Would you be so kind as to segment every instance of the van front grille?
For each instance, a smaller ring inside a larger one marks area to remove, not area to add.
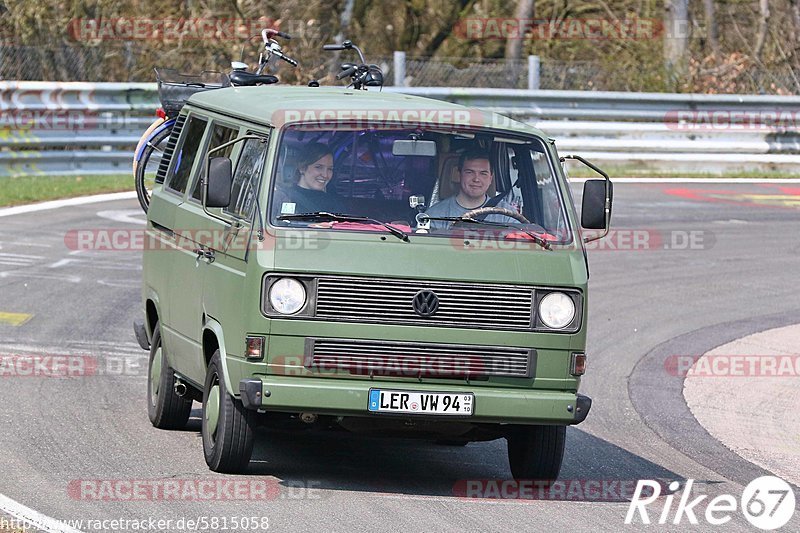
[[[315,300],[315,317],[331,320],[441,326],[468,328],[522,330],[532,330],[534,288],[522,286],[444,282],[371,278],[321,277],[317,280]],[[420,291],[432,291],[438,299],[438,309],[430,316],[421,316],[415,311],[413,300]]]

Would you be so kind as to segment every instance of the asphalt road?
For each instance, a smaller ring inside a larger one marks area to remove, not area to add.
[[[0,493],[57,520],[228,518],[229,530],[254,531],[249,527],[232,528],[233,517],[268,517],[270,530],[517,531],[708,530],[711,526],[639,524],[624,526],[628,502],[462,498],[454,488],[465,480],[508,479],[510,475],[503,442],[475,443],[459,448],[424,443],[355,437],[340,433],[285,433],[261,427],[249,475],[234,477],[211,474],[203,459],[197,408],[186,431],[163,431],[152,428],[146,415],[146,355],[133,340],[131,322],[140,315],[140,253],[135,251],[81,251],[70,249],[64,235],[75,229],[140,228],[142,217],[133,199],[0,218],[0,354],[84,356],[94,371],[83,377],[57,378],[0,376]],[[570,484],[598,480],[632,483],[640,479],[693,480],[698,493],[740,495],[747,482],[767,473],[722,446],[695,421],[682,398],[682,380],[665,370],[664,359],[675,354],[697,354],[756,331],[799,322],[800,187],[760,184],[616,184],[613,226],[619,232],[590,253],[589,369],[582,390],[595,400],[587,422],[570,429],[561,479]],[[230,479],[271,486],[267,500],[188,501],[157,497],[134,501],[103,497],[92,480],[122,480],[160,483],[199,479],[216,482]],[[754,531],[738,511],[720,531]],[[660,497],[650,517],[654,523],[668,498]],[[800,530],[798,515],[785,530]]]

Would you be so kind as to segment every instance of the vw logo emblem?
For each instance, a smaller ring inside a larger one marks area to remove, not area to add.
[[[430,317],[437,312],[439,305],[439,298],[432,290],[422,290],[417,292],[412,301],[412,306],[416,314],[422,317]]]

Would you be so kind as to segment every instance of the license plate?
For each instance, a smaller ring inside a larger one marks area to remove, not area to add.
[[[370,412],[384,412],[410,414],[450,415],[471,416],[473,412],[474,394],[470,393],[436,393],[413,391],[370,389],[368,408]]]

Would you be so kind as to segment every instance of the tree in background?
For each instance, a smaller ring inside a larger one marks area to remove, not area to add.
[[[505,47],[505,59],[509,61],[507,78],[510,86],[516,83],[521,71],[520,63],[522,52],[523,39],[508,35]],[[515,13],[515,18],[520,21],[534,18],[534,0],[518,0],[517,7]]]
[[[5,41],[0,53],[0,76],[7,79],[114,81],[152,81],[154,64],[192,72],[208,69],[228,71],[230,60],[241,57],[243,35],[261,25],[276,26],[296,36],[284,48],[302,62],[297,70],[282,65],[278,73],[286,83],[304,83],[313,78],[332,84],[337,62],[352,58],[323,52],[320,46],[339,37],[349,38],[364,48],[369,59],[390,67],[393,50],[406,50],[409,59],[426,58],[414,63],[439,84],[466,83],[458,75],[468,66],[480,74],[493,65],[497,75],[481,74],[469,79],[468,85],[499,83],[509,86],[519,79],[526,55],[535,54],[542,58],[542,87],[619,90],[797,93],[800,86],[796,73],[800,71],[800,0],[388,0],[192,0],[155,2],[143,0],[54,0],[45,3],[26,0],[0,0],[0,31]],[[662,25],[666,32],[597,39],[558,32],[526,38],[473,38],[457,30],[466,19],[534,18],[570,28],[573,21],[602,20],[614,25],[636,20]],[[91,22],[100,27],[118,21],[185,21],[185,31],[168,35],[162,28],[128,38],[119,28],[91,33]],[[241,31],[232,35],[224,26],[196,29],[191,21],[225,21],[240,20]],[[254,62],[258,52],[257,39],[244,48],[244,59]],[[409,71],[412,84],[422,77]]]
[[[689,28],[689,0],[665,0],[664,31],[664,52],[666,76],[670,84],[677,87],[686,76],[688,64]]]

